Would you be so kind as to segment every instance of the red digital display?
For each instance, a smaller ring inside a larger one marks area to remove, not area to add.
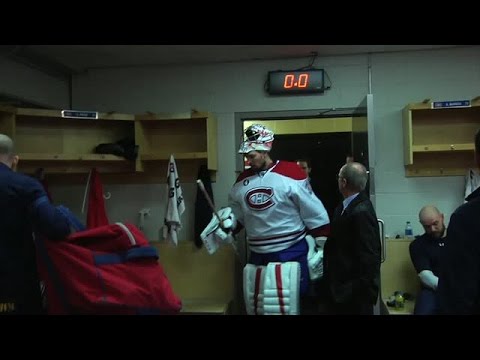
[[[308,84],[309,77],[309,73],[303,73],[298,75],[298,79],[294,74],[289,74],[285,75],[284,86],[285,89],[290,89],[295,87],[300,88],[306,88]]]
[[[311,93],[323,93],[324,89],[324,81],[323,70],[319,69],[311,70],[283,71],[277,71],[269,72],[268,77],[268,93],[274,95],[292,94]]]

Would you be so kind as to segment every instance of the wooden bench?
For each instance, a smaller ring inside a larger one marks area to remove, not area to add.
[[[413,301],[405,301],[405,308],[398,309],[387,307],[391,315],[409,315],[413,314],[415,299],[420,288],[420,281],[411,260],[409,252],[409,246],[412,240],[408,239],[386,239],[386,260],[381,266],[381,280],[382,294],[385,305],[388,299],[396,291],[400,291],[408,293],[414,296]]]
[[[180,314],[189,315],[227,315],[231,314],[232,309],[232,302],[227,302],[219,300],[197,299],[190,299],[183,302],[183,306]]]
[[[182,314],[218,314],[225,315],[231,313],[232,305],[235,295],[235,273],[236,261],[235,254],[232,248],[228,246],[222,246],[215,254],[211,255],[203,248],[197,249],[192,241],[180,241],[177,247],[167,243],[153,243],[159,252],[159,259],[175,292],[182,300]]]

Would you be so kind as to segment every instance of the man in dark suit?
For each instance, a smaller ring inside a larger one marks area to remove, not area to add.
[[[466,203],[457,208],[451,216],[447,231],[448,242],[446,244],[440,260],[440,272],[437,290],[440,314],[450,314],[459,315],[480,314],[480,224],[479,220],[480,210],[480,187],[466,197]],[[475,136],[475,157],[476,163],[480,168],[480,129]]]
[[[373,309],[378,297],[380,279],[381,247],[377,217],[370,199],[364,192],[368,178],[367,170],[361,163],[349,162],[340,169],[338,176],[338,187],[344,199],[342,203],[336,208],[331,225],[331,234],[325,244],[324,263],[325,284],[327,289],[330,311],[334,314],[354,314],[373,315]]]

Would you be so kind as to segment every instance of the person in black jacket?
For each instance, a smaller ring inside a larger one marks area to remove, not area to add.
[[[419,215],[419,220],[425,231],[423,235],[417,237],[410,243],[409,248],[410,257],[419,277],[421,285],[421,289],[417,295],[415,303],[414,315],[433,315],[437,313],[437,296],[438,278],[441,254],[444,250],[446,241],[446,228],[444,222],[444,214],[439,211],[435,206],[428,205],[421,208]]]
[[[381,244],[376,213],[368,196],[364,192],[368,178],[367,170],[361,163],[349,162],[340,169],[338,176],[338,186],[344,200],[335,210],[331,226],[331,233],[326,242],[324,256],[325,285],[328,293],[330,312],[334,314],[352,314],[373,315],[373,308],[377,301],[379,292],[381,255]]]
[[[51,204],[41,184],[34,178],[14,172],[19,158],[15,155],[13,141],[6,135],[0,134],[0,314],[39,314],[43,312],[39,278],[37,272],[34,241],[32,233],[36,232],[45,236],[52,240],[60,240],[67,236],[70,232],[69,220]]]
[[[480,314],[480,191],[479,187],[466,198],[466,203],[457,208],[451,216],[447,231],[448,240],[441,258],[439,280],[437,289],[440,314]],[[475,160],[480,168],[480,129],[475,136]]]

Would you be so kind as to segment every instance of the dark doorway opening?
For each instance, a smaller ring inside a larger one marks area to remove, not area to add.
[[[305,158],[309,160],[312,168],[311,173],[311,183],[313,191],[320,199],[324,205],[331,219],[334,211],[342,199],[341,195],[338,190],[337,178],[336,177],[341,166],[345,164],[347,156],[351,156],[351,133],[343,132],[341,133],[298,134],[292,135],[276,135],[271,153],[272,159],[277,160],[295,161],[301,158]]]

